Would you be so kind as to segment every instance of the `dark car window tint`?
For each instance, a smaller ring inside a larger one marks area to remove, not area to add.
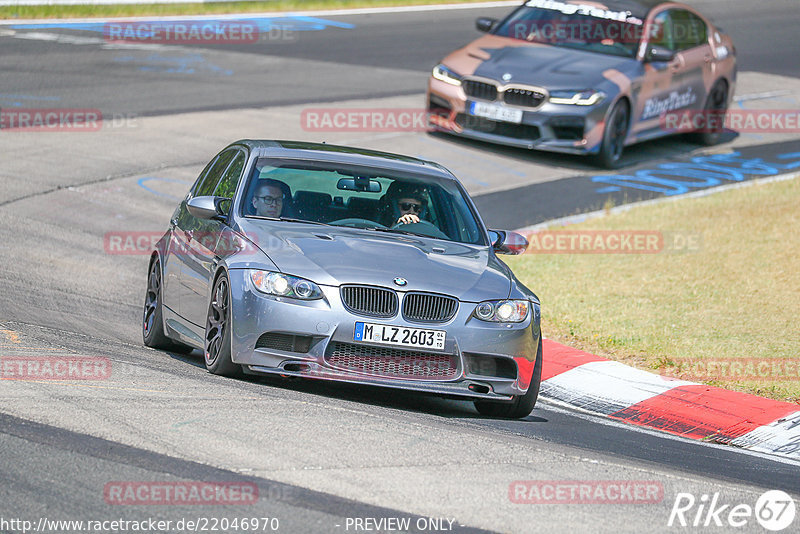
[[[238,183],[241,177],[244,166],[246,161],[244,153],[240,151],[236,156],[220,181],[214,193],[215,196],[227,198],[232,198],[235,192]]]
[[[223,174],[231,160],[236,154],[239,151],[234,149],[225,152],[220,155],[202,183],[202,184],[195,192],[195,196],[209,196],[213,194]]]
[[[707,43],[708,39],[708,34],[705,22],[697,16],[692,13],[685,10],[675,10],[673,17],[673,31],[676,45],[678,50],[687,50]]]

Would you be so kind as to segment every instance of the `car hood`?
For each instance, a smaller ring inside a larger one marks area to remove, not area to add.
[[[416,236],[301,224],[253,220],[241,222],[241,230],[265,252],[281,272],[306,278],[322,285],[362,284],[401,288],[393,282],[395,278],[405,278],[408,284],[401,289],[443,293],[468,302],[507,298],[511,288],[511,280],[506,267],[488,247],[462,244]]]
[[[603,72],[610,69],[624,71],[637,64],[635,59],[527,42],[496,36],[487,36],[477,40],[446,58],[444,62],[459,72],[501,81],[504,74],[511,74],[512,78],[506,83],[531,85],[554,89],[580,89],[591,88],[604,81]],[[459,65],[471,65],[475,65],[472,72],[459,71]]]

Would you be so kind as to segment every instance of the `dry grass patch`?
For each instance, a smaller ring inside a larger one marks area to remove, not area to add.
[[[740,188],[694,199],[684,199],[641,207],[568,227],[572,230],[654,230],[663,232],[669,243],[673,237],[699,236],[699,249],[690,252],[666,251],[655,254],[528,254],[508,260],[519,278],[541,296],[543,308],[543,328],[546,336],[576,347],[655,372],[676,372],[686,361],[721,362],[745,358],[757,363],[785,359],[782,369],[794,372],[794,378],[776,379],[776,371],[770,367],[767,380],[706,380],[684,374],[686,378],[791,402],[800,402],[800,193],[800,179]]]

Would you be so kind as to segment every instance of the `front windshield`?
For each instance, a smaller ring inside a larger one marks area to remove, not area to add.
[[[498,35],[520,40],[625,57],[635,57],[645,26],[641,19],[631,16],[629,11],[616,11],[600,8],[595,5],[575,4],[553,0],[530,0],[507,18],[493,33]]]
[[[240,212],[243,216],[276,219],[287,219],[377,231],[404,233],[470,244],[486,245],[481,227],[460,189],[453,181],[420,174],[405,174],[392,171],[337,163],[273,158],[262,158],[257,161],[248,181],[241,204]]]

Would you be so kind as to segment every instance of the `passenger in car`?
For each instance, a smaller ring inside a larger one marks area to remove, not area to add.
[[[283,214],[285,205],[288,204],[290,196],[287,192],[289,191],[288,185],[281,181],[273,179],[263,179],[259,181],[252,199],[252,204],[255,209],[255,214],[264,217],[279,217]]]

